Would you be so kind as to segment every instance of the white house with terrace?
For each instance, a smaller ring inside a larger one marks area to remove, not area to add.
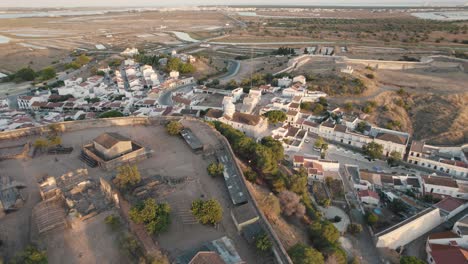
[[[427,175],[421,177],[422,184],[423,188],[423,194],[430,195],[434,196],[438,198],[452,197],[460,199],[468,200],[468,181],[454,179],[449,177],[433,175]]]
[[[243,132],[248,136],[256,139],[260,139],[268,134],[268,122],[266,118],[260,116],[237,112],[235,106],[232,102],[232,100],[223,100],[223,110],[215,109],[210,109],[206,114],[204,119],[211,121],[219,121],[223,123],[227,124]]]
[[[308,177],[308,182],[315,181],[324,181],[328,177],[336,179],[340,179],[339,173],[339,169],[340,165],[338,161],[334,161],[330,160],[322,159],[316,156],[311,156],[295,155],[293,158],[293,164],[296,170],[303,168],[306,170]]]
[[[455,177],[464,178],[468,178],[468,164],[466,161],[466,157],[461,147],[460,146],[458,152],[451,149],[446,149],[439,147],[428,145],[420,141],[413,141],[408,154],[407,161],[412,164],[439,172],[443,172]]]

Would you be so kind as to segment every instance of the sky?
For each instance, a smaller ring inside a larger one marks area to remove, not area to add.
[[[205,5],[238,5],[242,4],[257,5],[345,5],[394,5],[401,5],[420,6],[429,4],[444,5],[460,5],[468,3],[468,0],[382,0],[378,1],[374,0],[130,0],[45,0],[0,0],[0,7],[75,7],[98,6],[126,7],[149,6],[182,6]]]

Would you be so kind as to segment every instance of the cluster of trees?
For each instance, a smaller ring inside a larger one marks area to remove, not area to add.
[[[279,48],[273,52],[273,55],[294,55],[296,54],[294,48],[282,47]]]
[[[144,224],[148,232],[151,234],[159,233],[165,231],[168,227],[170,223],[170,213],[171,209],[168,203],[157,203],[155,199],[148,198],[143,203],[139,203],[135,206],[131,208],[129,213],[130,219],[134,222],[138,224]]]
[[[73,69],[75,70],[80,68],[84,65],[88,64],[91,60],[90,57],[86,56],[85,54],[81,54],[81,55],[77,57],[70,63],[66,65],[65,66],[66,69]]]
[[[315,115],[319,115],[323,114],[326,110],[326,106],[323,105],[319,103],[309,102],[304,102],[300,103],[300,105],[301,110],[302,110],[313,113]]]
[[[248,137],[243,133],[226,124],[216,121],[211,122],[217,130],[227,138],[238,157],[250,162],[258,173],[265,174],[272,174],[277,172],[278,168],[278,162],[284,158],[284,150],[281,142],[270,137],[263,138],[260,143],[254,142],[256,141]]]
[[[336,261],[333,263],[346,263],[346,254],[343,249],[342,249],[338,240],[340,236],[340,234],[336,227],[330,221],[324,220],[326,221],[316,221],[312,223],[309,227],[309,235],[314,247],[324,254],[327,260],[333,259]]]
[[[117,110],[112,110],[105,112],[99,115],[98,118],[108,118],[119,117],[123,117],[124,115],[123,113]]]
[[[222,220],[223,208],[217,200],[213,199],[205,200],[198,199],[192,202],[191,211],[195,218],[202,224],[209,224],[214,225]]]
[[[46,81],[52,79],[56,77],[56,70],[52,67],[48,67],[36,72],[31,68],[30,67],[26,67],[21,69],[14,73],[7,76],[4,81],[13,81],[19,83],[19,82],[30,81],[38,80],[39,81]]]
[[[164,57],[162,57],[157,55],[146,55],[142,53],[139,54],[134,56],[135,61],[136,61],[141,64],[150,65],[154,67],[157,67],[159,64],[159,60]]]
[[[218,177],[223,175],[224,169],[224,165],[220,163],[212,162],[214,163],[209,164],[209,165],[207,168],[208,174],[213,177]]]
[[[324,258],[322,254],[314,248],[301,243],[297,243],[288,250],[288,254],[294,264],[324,264]]]
[[[287,118],[286,114],[283,111],[279,110],[272,110],[262,114],[269,119],[267,120],[272,124],[276,124],[280,122],[284,122]]]
[[[181,73],[181,74],[185,74],[192,73],[196,71],[196,69],[192,64],[188,62],[186,63],[182,62],[179,58],[169,58],[167,63],[166,66],[166,72],[177,71]]]
[[[412,256],[402,256],[400,259],[400,264],[425,264],[426,262],[416,257]]]
[[[180,122],[176,121],[170,121],[166,126],[166,128],[167,132],[171,135],[179,135],[182,129],[183,129],[183,125]]]
[[[136,165],[131,165],[127,164],[117,168],[118,172],[118,173],[114,180],[113,180],[115,185],[120,189],[123,190],[127,190],[127,189],[136,185],[141,182],[141,176],[139,171]]]

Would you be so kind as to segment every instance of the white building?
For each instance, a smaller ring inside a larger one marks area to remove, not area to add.
[[[379,204],[380,200],[379,194],[374,191],[370,190],[360,190],[362,191],[358,191],[358,196],[361,202],[371,205],[376,206]]]
[[[324,181],[328,177],[334,178],[336,179],[340,179],[339,173],[339,169],[340,165],[337,161],[322,159],[316,156],[311,156],[295,155],[293,158],[293,166],[297,169],[304,168],[307,172],[309,182],[314,181]]]
[[[443,151],[443,148],[428,145],[423,142],[419,141],[413,141],[411,146],[407,160],[409,163],[413,164],[436,171],[439,171],[457,177],[464,178],[468,178],[468,165],[463,159],[465,158],[462,149],[454,153],[449,151]],[[454,155],[458,153],[459,151],[460,155]]]
[[[295,76],[292,81],[292,83],[300,83],[304,85],[306,84],[306,77],[302,75],[297,75],[299,76]]]
[[[259,90],[250,89],[248,96],[244,98],[242,107],[241,108],[241,113],[251,114],[259,102],[261,98],[261,91]]]
[[[169,73],[169,77],[174,79],[178,79],[179,77],[179,72],[177,71],[172,71]]]
[[[442,198],[451,197],[468,200],[468,181],[458,180],[448,177],[432,175],[428,175],[421,177],[423,189],[423,194],[431,195]]]
[[[287,87],[291,85],[292,81],[289,77],[284,77],[280,79],[278,79],[278,86],[281,87]]]
[[[128,48],[119,54],[123,55],[121,56],[132,57],[139,54],[139,52],[137,48]]]
[[[457,221],[451,231],[430,234],[427,239],[426,244],[427,262],[430,264],[443,264],[447,263],[451,264],[468,263],[468,215],[466,215],[458,221]]]
[[[247,136],[252,137],[256,139],[263,137],[267,134],[268,130],[268,122],[265,117],[260,116],[237,112],[234,105],[231,100],[224,100],[223,110],[214,109],[210,109],[205,116],[206,120],[219,121],[229,125],[238,130],[244,132]]]

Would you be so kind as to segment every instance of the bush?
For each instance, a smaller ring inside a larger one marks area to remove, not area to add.
[[[224,165],[220,163],[211,163],[207,168],[208,174],[213,177],[218,177],[223,175],[224,169]]]
[[[352,224],[349,224],[347,228],[347,232],[353,235],[355,235],[361,233],[363,229],[362,226],[362,225],[354,223],[350,223]]]
[[[140,182],[141,180],[141,176],[139,171],[136,165],[131,165],[133,166],[126,164],[128,165],[124,165],[117,168],[118,172],[117,176],[114,180],[115,185],[120,189],[127,189],[132,186],[134,186]]]
[[[416,257],[412,256],[402,256],[400,259],[400,264],[425,264],[426,262]]]
[[[296,194],[294,192],[288,191],[282,191],[279,195],[279,199],[281,206],[282,212],[287,216],[295,215],[296,216],[300,218],[304,216],[305,212],[305,208],[303,204],[300,203],[300,197]]]
[[[376,214],[369,212],[367,212],[366,215],[366,220],[369,225],[372,226],[376,224],[378,222],[379,218]]]
[[[214,199],[204,201],[200,199],[198,199],[192,202],[191,212],[195,217],[201,224],[210,224],[214,225],[222,220],[223,209],[218,201]]]
[[[166,128],[167,132],[171,135],[176,135],[180,134],[180,133],[183,128],[182,124],[180,122],[176,121],[170,121],[166,126]]]
[[[370,73],[364,75],[369,79],[374,79],[375,78],[374,74]]]
[[[267,251],[271,249],[272,245],[272,244],[267,234],[265,233],[261,234],[256,237],[255,245],[256,243],[256,248],[261,251]]]
[[[308,246],[301,243],[297,243],[287,251],[291,259],[294,264],[323,264],[324,262],[324,258],[322,254],[318,251],[313,248]]]
[[[122,117],[125,115],[121,112],[116,110],[113,110],[106,112],[99,115],[99,118],[111,118],[118,117]]]
[[[144,224],[148,232],[151,234],[159,233],[165,231],[168,227],[170,223],[170,206],[166,203],[156,203],[156,200],[150,198],[141,203],[140,203],[130,209],[129,216],[132,221],[138,224]]]

